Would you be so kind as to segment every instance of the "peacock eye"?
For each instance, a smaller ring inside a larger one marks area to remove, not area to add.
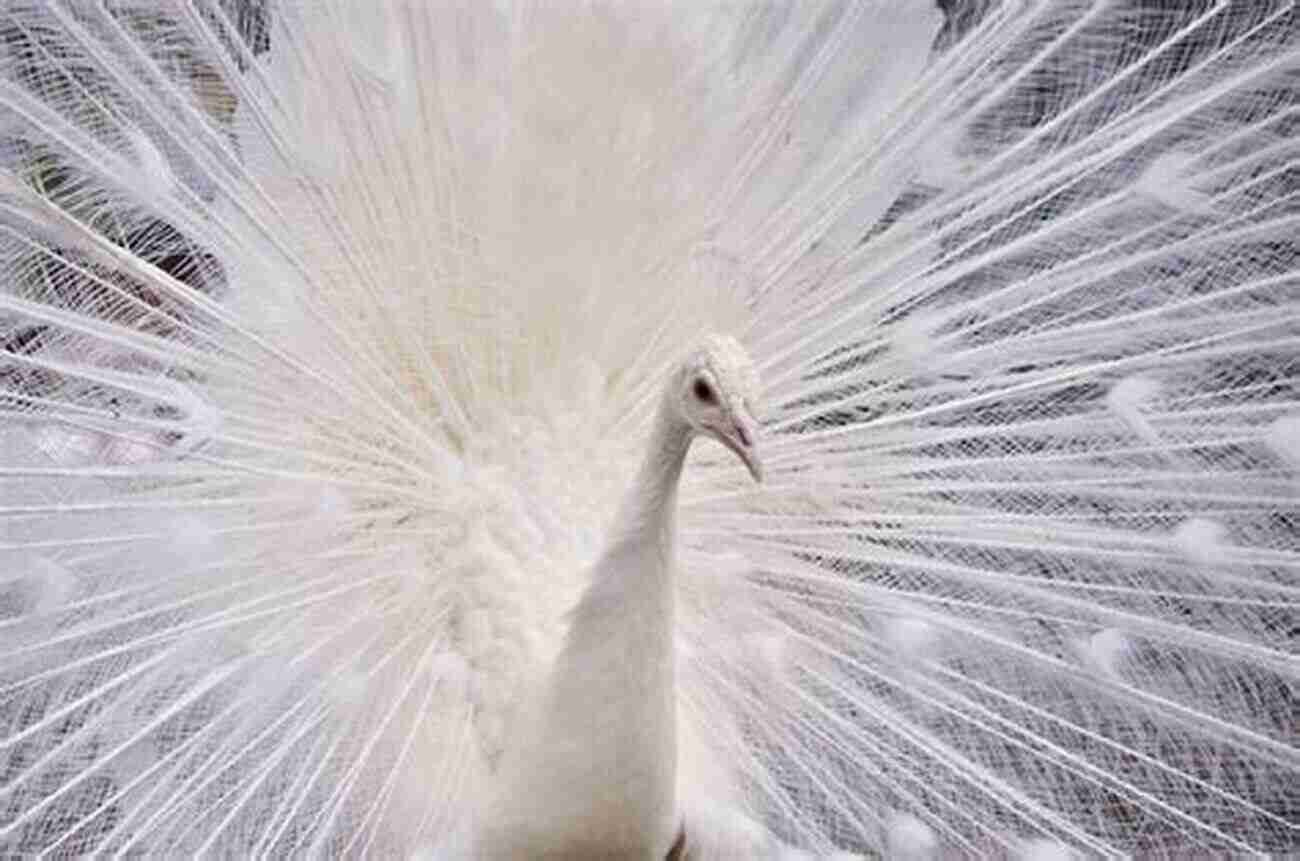
[[[713,389],[706,380],[699,378],[694,382],[693,389],[694,396],[703,403],[710,405],[716,403],[716,395]]]

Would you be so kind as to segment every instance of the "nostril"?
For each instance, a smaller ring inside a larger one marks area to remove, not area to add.
[[[751,447],[753,443],[751,435],[747,429],[742,424],[737,424],[736,427],[738,437],[741,443],[746,447]]]

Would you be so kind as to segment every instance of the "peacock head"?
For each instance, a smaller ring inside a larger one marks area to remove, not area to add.
[[[682,414],[696,433],[708,436],[723,444],[740,458],[756,481],[763,482],[763,472],[756,448],[759,423],[754,414],[760,392],[757,372],[748,354],[734,338],[720,335],[709,335],[685,363],[680,376],[679,396]]]

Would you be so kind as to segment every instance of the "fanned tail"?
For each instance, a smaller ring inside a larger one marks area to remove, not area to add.
[[[0,22],[0,848],[21,854],[406,854],[448,847],[469,830],[523,693],[540,681],[642,442],[662,373],[702,331],[735,331],[763,367],[766,484],[758,489],[718,450],[698,445],[682,486],[679,630],[681,793],[689,848],[706,853],[882,851],[896,856],[1284,852],[1295,845],[1296,736],[1300,302],[1296,226],[1297,14],[1290,0],[1023,0],[940,15],[900,2],[664,9],[409,3],[248,6],[198,1],[182,4],[7,3]]]

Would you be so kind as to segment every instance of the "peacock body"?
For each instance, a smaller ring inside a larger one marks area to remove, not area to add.
[[[10,0],[0,10],[0,847],[7,855],[528,857],[534,854],[712,858],[876,853],[891,857],[1249,854],[1299,851],[1300,261],[1296,248],[1300,15],[1289,0],[1028,0],[988,3],[621,4]]]

